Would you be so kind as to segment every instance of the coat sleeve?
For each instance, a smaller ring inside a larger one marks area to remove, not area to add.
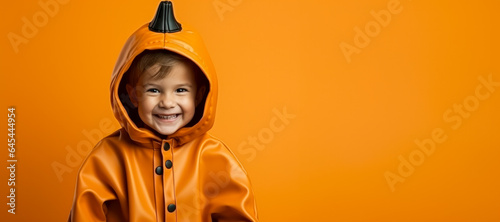
[[[107,165],[111,163],[104,157],[108,155],[103,147],[98,144],[84,161],[78,173],[72,207],[68,220],[68,222],[106,221],[108,221],[109,215],[107,215],[108,207],[114,205],[116,202],[116,195],[113,186],[113,180],[116,180],[116,176],[108,169]]]
[[[209,204],[207,210],[210,212],[203,212],[209,214],[211,221],[217,222],[252,221],[258,221],[257,210],[255,199],[251,183],[246,171],[228,147],[221,141],[216,152],[205,152],[203,160],[203,165],[207,166],[208,172],[204,172],[207,178],[203,192]]]

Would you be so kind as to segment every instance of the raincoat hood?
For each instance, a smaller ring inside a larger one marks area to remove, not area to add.
[[[150,140],[161,141],[160,137],[146,128],[139,128],[134,120],[131,114],[130,106],[131,102],[124,88],[124,82],[128,80],[124,76],[135,58],[145,50],[157,50],[161,49],[171,51],[179,54],[189,59],[197,65],[206,77],[209,83],[208,92],[206,96],[198,106],[194,118],[197,122],[193,125],[188,127],[182,127],[173,134],[167,137],[176,140],[179,146],[205,133],[213,126],[217,99],[217,78],[213,65],[202,40],[200,36],[189,27],[179,24],[174,18],[171,2],[165,1],[160,3],[157,13],[153,21],[142,26],[130,36],[122,49],[113,71],[110,88],[112,109],[115,116],[121,125],[128,133],[133,141],[144,144],[152,142]]]

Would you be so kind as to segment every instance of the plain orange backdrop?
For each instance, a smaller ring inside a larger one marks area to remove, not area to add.
[[[500,221],[500,86],[485,87],[484,81],[500,82],[499,1],[440,1],[418,0],[324,1],[204,0],[174,0],[175,15],[181,23],[193,26],[203,37],[217,70],[220,89],[216,120],[212,133],[231,147],[249,173],[255,192],[261,221]],[[25,0],[4,2],[0,10],[0,50],[2,126],[7,128],[7,107],[16,107],[16,215],[8,213],[7,129],[0,137],[4,144],[0,157],[0,221],[65,221],[70,211],[77,170],[86,150],[99,138],[118,128],[109,105],[109,83],[112,69],[122,46],[132,32],[152,19],[159,1]],[[429,142],[436,127],[442,133],[432,152],[426,154],[416,145],[415,140]],[[284,121],[278,115],[285,110],[291,116]],[[12,44],[11,37],[24,38],[22,43]],[[44,9],[47,2],[57,3],[57,7]],[[32,23],[36,29],[28,30],[26,23]]]

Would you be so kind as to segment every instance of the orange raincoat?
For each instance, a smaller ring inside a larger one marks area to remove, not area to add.
[[[183,27],[175,32],[155,32],[146,24],[133,33],[124,46],[113,71],[111,83],[111,102],[113,111],[122,128],[101,140],[83,162],[78,174],[73,204],[69,220],[79,222],[102,221],[194,221],[258,221],[254,197],[247,174],[232,152],[224,143],[207,132],[213,126],[217,99],[217,80],[213,66],[199,35],[187,27]],[[201,107],[202,112],[197,123],[190,127],[184,127],[164,139],[144,128],[139,128],[128,114],[125,103],[130,103],[127,94],[123,90],[122,78],[136,56],[145,50],[157,49],[170,50],[191,59],[205,74],[210,84],[208,93]],[[157,13],[169,11],[172,6],[170,2],[162,2]]]

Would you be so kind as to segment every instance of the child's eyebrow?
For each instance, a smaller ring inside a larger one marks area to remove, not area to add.
[[[181,84],[177,84],[176,87],[192,87],[192,84],[188,83],[185,83]]]
[[[143,85],[144,88],[148,86],[159,87],[161,86],[155,84],[149,83],[147,83]]]
[[[178,87],[188,87],[192,88],[193,86],[192,84],[188,83],[183,83],[175,85],[176,89]],[[156,84],[151,83],[147,83],[143,85],[144,88],[148,86],[158,87],[162,87],[161,86]]]

